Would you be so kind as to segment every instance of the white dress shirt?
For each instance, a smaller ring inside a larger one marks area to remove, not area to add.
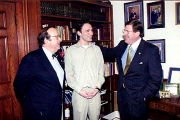
[[[56,57],[53,58],[52,55],[52,53],[44,47],[42,47],[42,48],[45,53],[47,57],[54,69],[56,73],[60,83],[61,87],[63,88],[64,73],[64,71],[61,66]]]
[[[135,43],[131,45],[132,49],[131,47],[132,51],[132,53],[131,62],[133,58],[139,45],[141,41],[141,37],[140,39],[138,39]],[[126,61],[128,53],[128,50],[130,45],[128,45],[121,59],[123,67],[123,71],[125,69]]]

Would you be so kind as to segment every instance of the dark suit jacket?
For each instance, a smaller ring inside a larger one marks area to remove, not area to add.
[[[136,12],[131,12],[129,18],[129,20],[137,19],[137,15]],[[135,18],[132,17],[136,16],[135,17]]]
[[[107,48],[101,48],[104,57],[117,58],[117,62],[119,71],[118,90],[118,102],[121,102],[123,99],[120,95],[123,84],[125,85],[125,89],[133,101],[140,103],[144,101],[144,97],[147,100],[157,92],[160,86],[162,79],[162,70],[160,56],[158,47],[143,40],[141,40],[133,59],[127,72],[125,76],[123,70],[122,65],[121,58],[124,53],[126,49],[127,45],[123,39],[115,48],[105,49]]]
[[[61,112],[63,100],[62,101],[63,95],[62,96],[63,90],[61,86],[56,73],[44,52],[42,48],[39,49],[34,51],[27,54],[22,60],[18,71],[14,81],[14,89],[17,98],[23,107],[23,116],[25,120],[27,119],[32,120],[60,120],[61,118]],[[59,55],[58,60],[61,64],[60,60],[60,56]]]

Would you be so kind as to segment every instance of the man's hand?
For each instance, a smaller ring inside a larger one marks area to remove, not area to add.
[[[99,91],[98,89],[94,89],[93,91],[89,93],[88,98],[89,99],[93,98]]]
[[[81,90],[79,94],[84,97],[87,98],[89,96],[89,92]]]
[[[93,91],[89,93],[89,92],[81,90],[79,94],[84,97],[88,99],[90,99],[94,97],[99,91],[98,89],[94,89]]]

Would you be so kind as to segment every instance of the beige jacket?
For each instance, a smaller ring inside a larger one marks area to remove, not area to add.
[[[102,53],[99,47],[95,45],[94,45],[90,42],[87,49],[86,49],[80,45],[79,41],[78,43],[71,46],[67,49],[65,56],[65,66],[66,78],[68,85],[78,93],[85,87],[98,88],[100,89],[105,80],[104,77],[104,62]]]

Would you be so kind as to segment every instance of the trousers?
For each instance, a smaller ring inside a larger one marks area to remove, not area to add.
[[[73,91],[72,100],[73,112],[73,116],[74,120],[86,120],[88,115],[89,120],[90,119],[91,120],[98,120],[99,118],[101,106],[101,102],[100,93],[97,93],[93,98],[89,99],[87,99],[77,93],[78,92]],[[89,88],[85,87],[87,88],[84,88],[82,89],[88,92],[90,92],[95,89],[93,88]]]

